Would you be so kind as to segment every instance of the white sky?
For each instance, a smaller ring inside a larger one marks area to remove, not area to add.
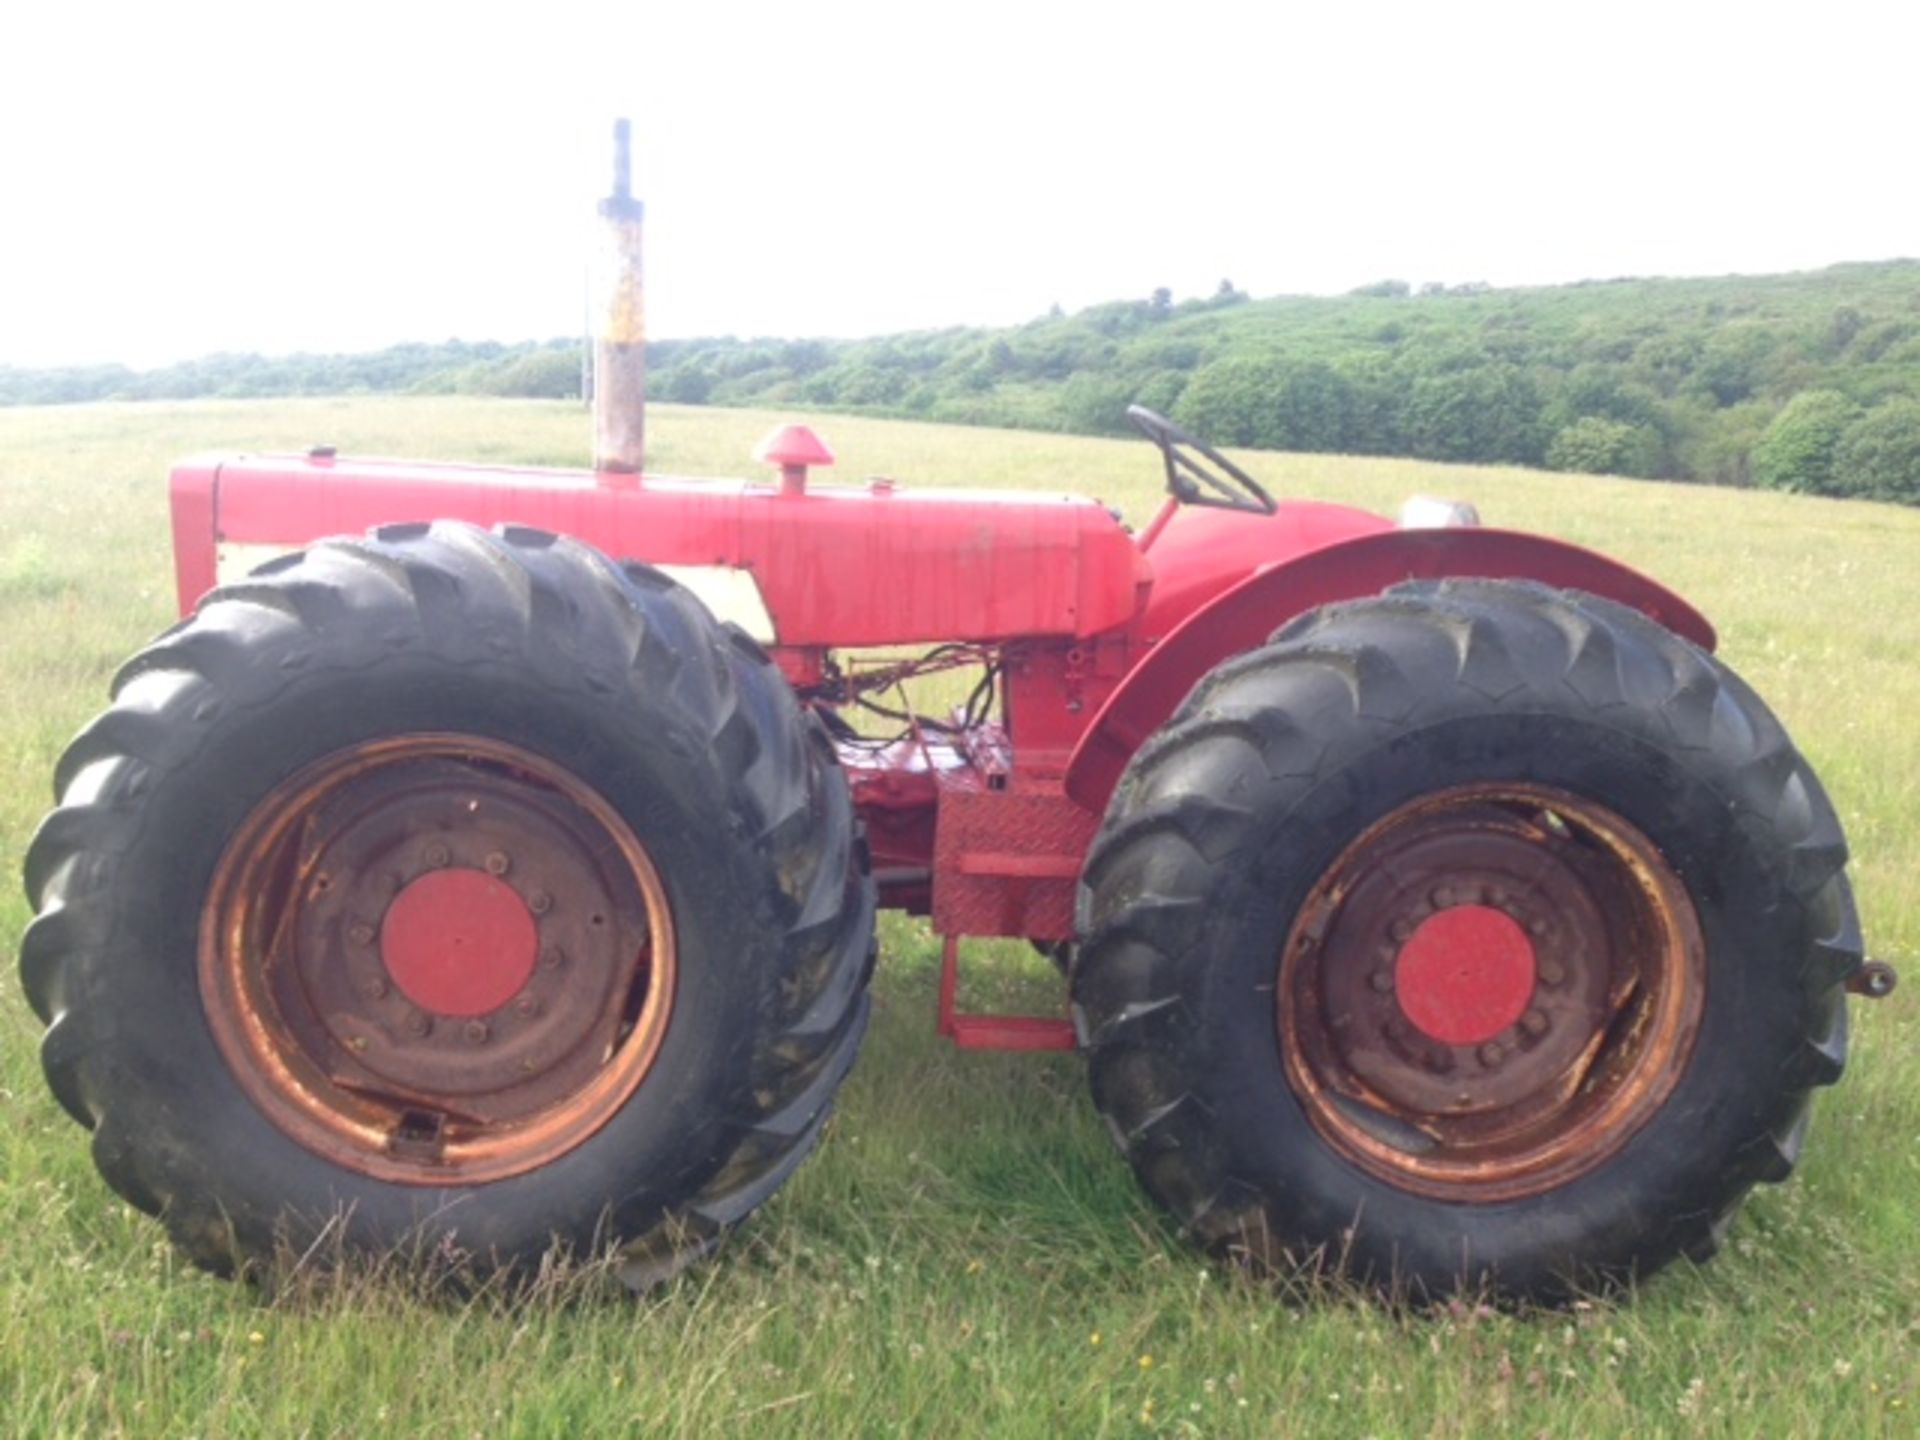
[[[1338,292],[1378,278],[1533,283],[1619,275],[1759,272],[1920,253],[1920,135],[1914,78],[1920,11],[1913,3],[1469,3],[925,3],[571,3],[150,0],[137,6],[50,2],[11,6],[0,29],[0,364],[158,363],[221,349],[346,351],[411,340],[550,337],[578,330],[592,202],[604,190],[611,117],[633,116],[638,190],[648,203],[648,306],[652,334],[854,335],[953,324],[1001,324],[1170,286],[1177,296],[1209,293],[1223,276],[1255,294]]]

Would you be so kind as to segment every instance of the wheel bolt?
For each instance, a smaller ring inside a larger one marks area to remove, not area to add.
[[[1437,1074],[1446,1074],[1454,1069],[1454,1058],[1449,1051],[1442,1049],[1434,1049],[1427,1052],[1425,1062],[1428,1069]]]
[[[1503,1062],[1505,1055],[1503,1047],[1497,1042],[1488,1042],[1480,1047],[1477,1053],[1479,1061],[1483,1067],[1490,1069],[1496,1068]]]
[[[403,1024],[407,1033],[417,1038],[426,1036],[431,1028],[431,1020],[423,1012],[415,1011],[408,1016]]]
[[[1431,902],[1436,910],[1448,908],[1454,903],[1454,888],[1449,885],[1443,885],[1435,888],[1431,894]]]
[[[1389,931],[1391,937],[1394,941],[1403,943],[1411,937],[1414,927],[1410,921],[1403,919],[1394,922]]]
[[[389,986],[383,978],[377,976],[370,979],[363,987],[363,993],[366,998],[378,1000],[386,997],[389,992]]]
[[[503,852],[495,851],[490,853],[485,857],[484,866],[488,872],[496,876],[504,875],[509,868],[510,862],[509,857]]]
[[[478,1019],[474,1019],[467,1022],[464,1031],[466,1039],[475,1044],[484,1043],[490,1036],[490,1029],[484,1021]]]
[[[557,970],[565,964],[565,954],[557,947],[549,947],[543,951],[540,962],[543,968],[550,970]]]
[[[1557,986],[1564,982],[1566,975],[1564,966],[1558,961],[1549,959],[1540,962],[1537,969],[1537,975],[1540,982],[1548,986]]]
[[[516,1003],[516,1012],[522,1016],[531,1018],[540,1012],[540,1006],[537,1000],[530,996],[522,996]]]
[[[1370,985],[1377,992],[1385,994],[1393,990],[1395,982],[1392,972],[1386,969],[1380,969],[1373,972],[1370,978]]]
[[[1550,1022],[1545,1012],[1537,1008],[1532,1008],[1524,1014],[1520,1022],[1521,1026],[1527,1034],[1538,1037],[1548,1030]]]
[[[444,866],[449,862],[450,853],[446,845],[438,842],[428,844],[424,851],[424,859],[426,864],[431,867],[439,867]]]
[[[352,924],[349,928],[348,934],[350,939],[354,944],[363,946],[371,944],[375,935],[374,928],[363,920]]]
[[[546,891],[535,889],[527,897],[527,904],[530,911],[536,915],[545,914],[551,907],[552,902],[551,897]]]

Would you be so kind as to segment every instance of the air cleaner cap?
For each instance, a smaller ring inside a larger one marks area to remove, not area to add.
[[[764,438],[753,452],[753,459],[785,468],[833,464],[835,457],[827,445],[806,425],[790,424],[777,427]]]

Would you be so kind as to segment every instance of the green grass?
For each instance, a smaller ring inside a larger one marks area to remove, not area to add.
[[[628,1302],[595,1273],[560,1278],[525,1300],[436,1301],[400,1279],[301,1277],[274,1298],[192,1273],[173,1259],[159,1230],[95,1179],[83,1137],[43,1090],[35,1054],[39,1028],[11,982],[0,991],[0,1415],[20,1434],[564,1435],[573,1433],[1035,1435],[1912,1435],[1920,1409],[1920,1079],[1908,998],[1858,1008],[1853,1069],[1824,1100],[1797,1179],[1755,1195],[1718,1262],[1669,1270],[1633,1299],[1553,1315],[1395,1314],[1337,1292],[1289,1304],[1199,1262],[1145,1200],[1099,1130],[1074,1059],[958,1054],[932,1037],[934,950],[920,926],[887,920],[873,1034],[823,1150],[714,1264],[647,1302]],[[1871,949],[1913,970],[1920,947],[1920,513],[1862,504],[1387,461],[1245,456],[1277,490],[1389,508],[1416,488],[1477,498],[1490,522],[1538,529],[1603,548],[1664,577],[1718,621],[1727,657],[1771,699],[1826,779],[1851,832]],[[0,425],[0,870],[16,876],[61,746],[102,701],[112,667],[173,617],[163,475],[173,459],[196,450],[301,448],[325,440],[352,452],[578,463],[586,425],[576,408],[542,403],[358,399],[3,411]],[[1157,460],[1144,445],[841,419],[826,426],[845,476],[1084,490],[1144,517],[1157,499]],[[770,415],[658,407],[651,418],[657,469],[740,474]],[[996,1001],[1046,1006],[1056,998],[1048,972],[1013,945],[988,950],[983,986]],[[14,950],[28,911],[13,883],[0,892],[0,949]]]

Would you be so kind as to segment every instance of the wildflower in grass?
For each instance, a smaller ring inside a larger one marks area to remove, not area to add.
[[[248,1338],[250,1343],[257,1346],[265,1344],[266,1336],[260,1331],[256,1330],[249,1333]]]
[[[1834,1360],[1833,1373],[1836,1378],[1843,1379],[1850,1377],[1853,1369],[1852,1362],[1844,1358]]]
[[[1149,1353],[1144,1353],[1139,1357],[1138,1364],[1139,1368],[1144,1371],[1152,1368],[1154,1364],[1154,1357]]]
[[[1096,1330],[1092,1332],[1089,1338],[1091,1345],[1097,1347],[1101,1345],[1103,1341],[1103,1337],[1101,1332]]]
[[[1677,1410],[1682,1417],[1692,1418],[1697,1414],[1703,1397],[1704,1383],[1702,1377],[1696,1376],[1691,1378],[1675,1405]]]

